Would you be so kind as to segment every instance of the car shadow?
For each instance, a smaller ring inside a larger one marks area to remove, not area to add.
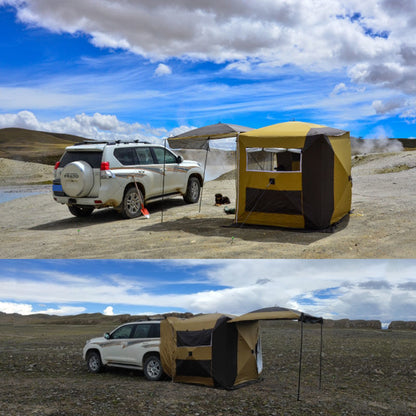
[[[66,218],[37,225],[29,228],[29,230],[39,231],[40,230],[45,231],[52,230],[50,231],[72,229],[80,229],[98,224],[111,223],[119,221],[127,221],[116,210],[112,208],[102,209],[94,211],[89,217],[76,217],[68,212],[68,218]],[[158,200],[153,202],[149,202],[146,206],[149,210],[151,214],[156,214],[162,217],[162,213],[178,207],[188,205],[181,199],[166,199],[164,200]]]
[[[108,223],[118,221],[124,221],[118,212],[110,208],[106,209],[98,210],[91,215],[87,217],[78,217],[70,216],[66,218],[59,220],[49,222],[31,227],[29,230],[41,230],[45,231],[50,230],[52,231],[57,230],[61,230],[77,228],[82,228],[90,226],[97,224]]]

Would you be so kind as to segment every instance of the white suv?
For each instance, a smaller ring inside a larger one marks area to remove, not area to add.
[[[53,196],[55,201],[62,204],[67,204],[70,211],[73,215],[82,217],[90,215],[95,208],[113,207],[126,218],[134,218],[140,216],[145,201],[169,195],[182,194],[186,203],[194,203],[198,201],[200,194],[200,189],[203,185],[203,171],[199,163],[194,161],[184,161],[182,156],[177,156],[164,146],[139,142],[86,142],[67,147],[60,161],[56,163],[53,185]]]
[[[94,373],[98,373],[106,366],[119,367],[133,369],[142,370],[147,379],[154,381],[160,380],[163,375],[163,370],[161,364],[159,351],[160,339],[160,321],[143,321],[141,322],[133,322],[121,325],[110,333],[105,333],[104,337],[96,338],[87,341],[83,349],[83,358],[87,363],[88,370]]]

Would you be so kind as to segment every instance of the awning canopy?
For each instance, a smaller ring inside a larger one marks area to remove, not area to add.
[[[253,128],[225,123],[218,123],[194,129],[170,138],[168,140],[169,146],[173,149],[202,149],[206,150],[209,149],[209,139],[219,139],[237,137],[239,133],[250,131]]]
[[[267,307],[269,308],[264,308],[250,312],[234,318],[229,321],[229,323],[246,321],[269,320],[297,320],[301,322],[314,323],[323,323],[323,318],[319,317],[315,317],[298,311],[286,308],[280,307]]]

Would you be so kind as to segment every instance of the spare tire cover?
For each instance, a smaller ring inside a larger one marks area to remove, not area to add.
[[[61,184],[64,191],[66,195],[73,197],[82,197],[88,195],[92,188],[94,183],[94,179],[93,170],[91,166],[87,162],[83,161],[76,161],[70,163],[63,168],[61,175]]]

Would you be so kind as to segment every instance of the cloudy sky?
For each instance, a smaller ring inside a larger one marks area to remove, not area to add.
[[[385,323],[394,320],[416,320],[416,260],[184,260],[142,261],[112,260],[1,260],[0,265],[0,312],[28,314],[39,312],[60,315],[99,312],[107,314],[149,314],[175,311],[199,313],[217,312],[239,314],[267,306],[283,306],[331,319],[378,319]]]
[[[207,0],[111,0],[0,0],[0,127],[18,127],[76,134],[91,138],[129,137],[154,141],[188,129],[222,121],[256,128],[291,120],[309,121],[349,130],[355,137],[415,137],[416,105],[416,2],[412,0],[246,0],[211,1]]]

